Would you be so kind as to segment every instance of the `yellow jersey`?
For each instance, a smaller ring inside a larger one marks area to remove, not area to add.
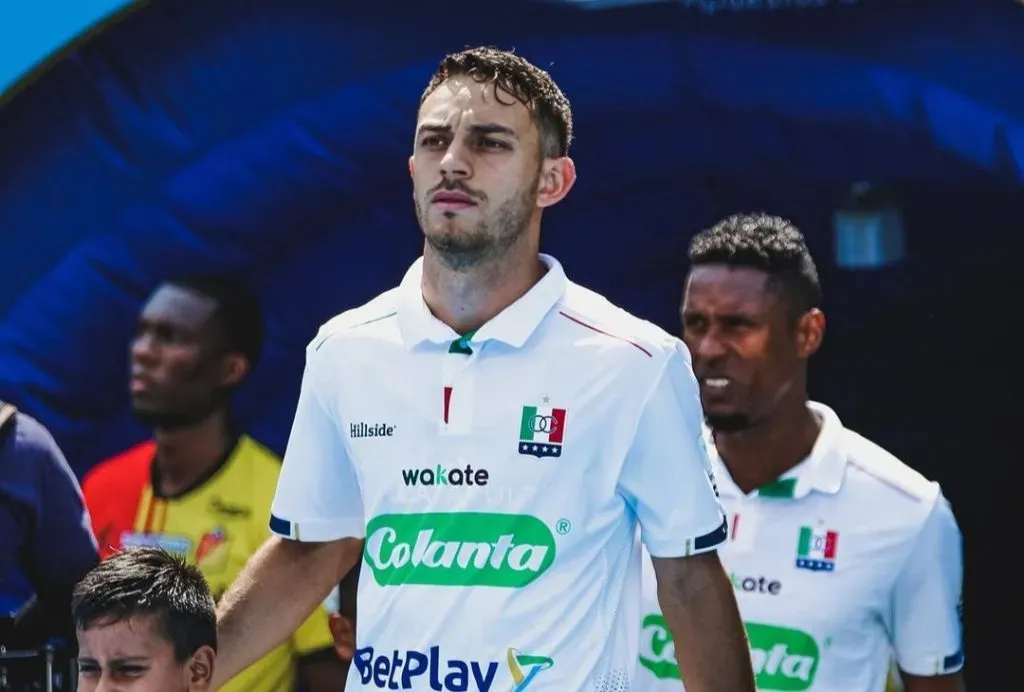
[[[281,465],[278,457],[250,437],[242,436],[226,459],[191,489],[174,497],[162,497],[154,492],[155,442],[144,442],[96,466],[83,480],[83,491],[103,558],[123,547],[154,546],[183,556],[202,571],[216,600],[220,599],[252,555],[269,536],[269,515]],[[328,624],[328,612],[322,606],[283,644],[234,678],[221,692],[292,692],[295,687],[297,657],[333,647],[333,641]]]

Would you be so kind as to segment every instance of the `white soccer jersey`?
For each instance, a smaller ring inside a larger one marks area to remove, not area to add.
[[[867,439],[843,427],[834,411],[815,402],[810,405],[824,423],[810,457],[777,481],[744,497],[709,444],[718,488],[729,519],[729,541],[719,552],[734,586],[748,633],[759,690],[830,692],[879,692],[884,689],[893,649],[900,668],[913,675],[930,676],[958,671],[963,663],[959,602],[962,584],[961,536],[950,508],[937,486]],[[681,689],[673,643],[658,608],[653,570],[645,557],[640,665],[634,691],[647,692]]]
[[[347,689],[453,690],[551,690],[561,692],[625,692],[634,678],[640,622],[640,554],[636,526],[652,554],[669,557],[705,552],[725,541],[725,518],[711,486],[709,460],[702,444],[700,398],[682,342],[567,280],[557,261],[543,256],[548,272],[526,295],[471,335],[461,337],[431,315],[421,296],[421,260],[414,264],[399,287],[328,322],[307,349],[307,365],[272,513],[272,530],[294,540],[321,541],[355,536],[366,539],[358,596],[357,649]]]

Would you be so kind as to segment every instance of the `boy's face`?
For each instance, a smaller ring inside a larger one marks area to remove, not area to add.
[[[77,631],[79,650],[78,692],[206,692],[209,688],[215,657],[212,648],[202,647],[185,662],[175,661],[173,644],[158,632],[153,616],[145,615]]]

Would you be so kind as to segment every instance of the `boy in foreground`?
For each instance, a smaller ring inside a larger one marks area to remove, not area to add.
[[[92,692],[100,689],[139,692],[205,692],[210,689],[217,648],[215,605],[206,582],[197,568],[159,549],[141,548],[124,550],[104,561],[88,573],[74,590],[72,609],[79,649],[78,692]]]

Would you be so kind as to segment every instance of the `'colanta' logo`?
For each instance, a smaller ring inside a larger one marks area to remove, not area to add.
[[[414,584],[441,586],[484,586],[520,588],[533,582],[551,566],[555,559],[556,548],[553,534],[543,522],[533,516],[480,513],[379,514],[368,522],[365,556],[377,583],[383,586]]]

